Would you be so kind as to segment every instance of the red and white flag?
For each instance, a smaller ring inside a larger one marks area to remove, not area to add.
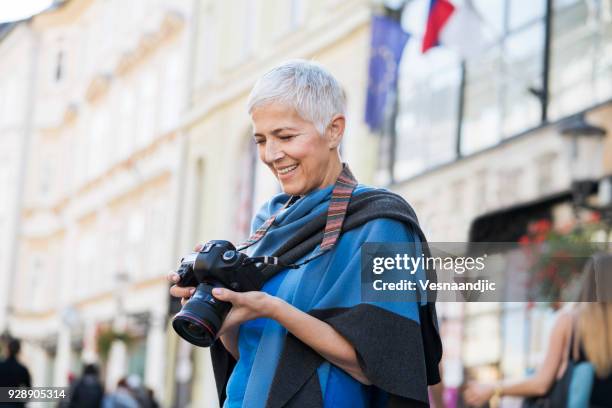
[[[439,45],[443,45],[456,51],[462,58],[467,59],[479,54],[483,51],[485,44],[485,35],[483,31],[483,20],[475,8],[471,0],[464,0],[463,6],[456,6],[448,0],[430,0],[430,4],[425,34],[423,39],[422,52],[425,53],[431,48]]]

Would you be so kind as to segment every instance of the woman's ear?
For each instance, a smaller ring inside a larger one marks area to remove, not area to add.
[[[330,149],[337,148],[340,144],[344,133],[346,120],[344,115],[340,114],[335,114],[333,117],[328,126],[329,138],[328,143]]]

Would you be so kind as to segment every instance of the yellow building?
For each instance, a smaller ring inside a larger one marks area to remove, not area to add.
[[[121,375],[137,374],[163,398],[165,334],[168,295],[165,275],[174,265],[179,252],[175,244],[185,138],[179,129],[188,94],[189,26],[191,1],[110,1],[68,0],[22,23],[3,40],[5,46],[24,31],[33,38],[32,55],[34,94],[29,107],[31,136],[25,162],[26,168],[14,271],[2,272],[14,276],[10,292],[7,331],[24,341],[23,356],[32,373],[34,385],[66,385],[69,374],[79,375],[83,362],[103,362],[107,387],[112,389]],[[104,347],[99,338],[115,339],[114,333],[125,333],[131,338],[129,344],[116,340]],[[3,65],[2,69],[26,73],[30,66],[24,62]]]

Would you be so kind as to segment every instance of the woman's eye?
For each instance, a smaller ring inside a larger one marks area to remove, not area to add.
[[[254,143],[256,144],[260,144],[265,142],[265,139],[254,139]]]
[[[282,140],[289,140],[293,138],[298,135],[286,135],[284,136],[283,136],[278,137]]]

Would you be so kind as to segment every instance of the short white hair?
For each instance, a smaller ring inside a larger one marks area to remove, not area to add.
[[[291,60],[272,69],[263,75],[255,84],[248,98],[247,104],[249,115],[255,109],[271,103],[281,103],[294,108],[303,119],[312,122],[322,135],[334,115],[340,114],[345,115],[346,109],[346,99],[342,88],[333,75],[319,64],[311,61],[301,60]]]

